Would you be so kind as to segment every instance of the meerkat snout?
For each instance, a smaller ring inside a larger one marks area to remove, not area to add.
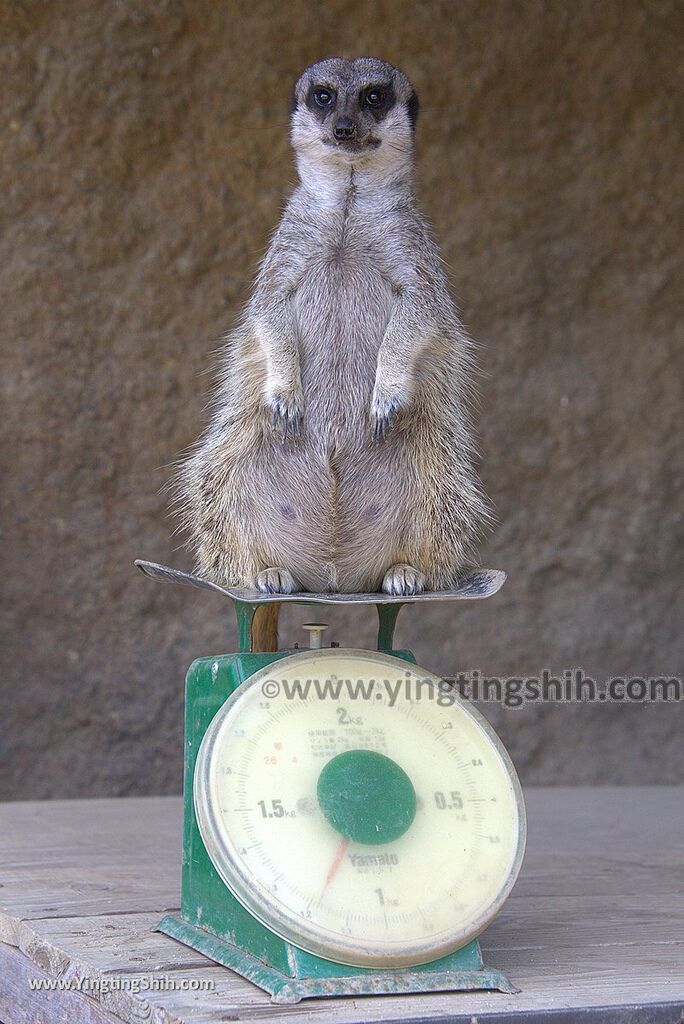
[[[372,57],[363,57],[351,60],[333,56],[307,68],[295,85],[292,110],[292,141],[299,158],[320,163],[334,161],[347,166],[356,164],[381,166],[387,171],[393,164],[399,166],[412,158],[414,132],[418,109],[417,95],[408,79],[393,65]]]
[[[357,134],[358,128],[355,122],[347,117],[339,117],[335,123],[333,130],[333,135],[336,141],[341,142],[355,139]]]

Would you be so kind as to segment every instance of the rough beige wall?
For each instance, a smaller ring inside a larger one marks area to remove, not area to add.
[[[293,178],[286,132],[289,85],[306,64],[324,55],[374,53],[396,62],[413,78],[422,100],[419,140],[419,196],[442,244],[466,322],[483,347],[482,472],[502,522],[482,551],[484,563],[507,568],[511,578],[501,596],[487,603],[406,613],[400,637],[426,666],[449,673],[458,667],[513,674],[580,665],[591,674],[675,672],[682,669],[681,225],[683,6],[667,0],[416,2],[161,2],[46,2],[4,4],[0,17],[2,114],[0,279],[2,316],[3,724],[0,796],[8,798],[175,791],[180,787],[183,672],[192,657],[235,647],[230,611],[214,598],[148,583],[131,568],[135,555],[187,567],[190,559],[175,546],[160,489],[172,461],[201,431],[211,352],[246,294],[255,264]],[[515,712],[488,707],[528,782],[656,782],[683,779],[682,705],[530,707]],[[371,639],[371,622],[358,614],[334,617],[336,639],[353,644]],[[304,615],[290,614],[285,631],[296,632]]]

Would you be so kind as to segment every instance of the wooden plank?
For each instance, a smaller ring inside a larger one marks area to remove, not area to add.
[[[16,944],[36,965],[58,976],[72,962],[95,963],[100,973],[114,973],[121,970],[162,972],[209,967],[223,970],[203,955],[180,943],[172,940],[154,930],[160,919],[160,914],[143,913],[88,917],[35,919],[19,922],[16,931]]]
[[[618,944],[600,941],[590,946],[584,942],[582,921],[577,921],[561,948],[548,941],[535,945],[523,922],[519,948],[502,947],[500,929],[492,925],[493,935],[485,950],[487,961],[509,973],[524,990],[520,995],[506,996],[496,993],[382,998],[369,1000],[312,1001],[297,1007],[273,1007],[267,997],[252,986],[162,935],[148,931],[156,922],[156,915],[122,915],[112,918],[54,919],[26,922],[22,948],[29,959],[54,976],[86,978],[97,981],[107,974],[129,981],[168,977],[212,985],[201,992],[167,991],[147,995],[159,1012],[181,1020],[192,1010],[192,1019],[216,1020],[214,1007],[217,1003],[240,1019],[296,1017],[306,1013],[344,1024],[362,1021],[401,1020],[407,1011],[416,1019],[433,1013],[436,1006],[451,1013],[482,1012],[486,1006],[500,1013],[592,1006],[599,990],[604,1005],[617,1007],[642,1001],[647,990],[652,1003],[670,1003],[678,994],[684,1007],[684,980],[680,966],[684,958],[684,939],[679,945],[661,941],[647,944],[649,922],[644,923],[644,935],[632,931]],[[542,926],[541,937],[548,939]],[[136,1020],[135,1015],[122,1018]]]
[[[0,951],[0,1020],[5,1024],[28,1024],[34,1022],[81,1024],[120,1024],[122,1018],[118,1014],[110,1012],[99,1001],[93,1000],[76,991],[56,991],[48,993],[31,993],[30,986],[37,980],[48,982],[50,975],[40,970],[17,949],[5,945]]]
[[[605,946],[617,950],[623,946],[650,947],[674,945],[673,935],[684,937],[684,900],[664,913],[662,907],[654,904],[650,895],[618,901],[594,897],[582,902],[582,917],[575,914],[576,903],[565,898],[535,899],[508,905],[482,938],[483,949],[493,966],[498,966],[503,954],[509,963],[514,955],[517,963],[525,962],[527,951],[551,948],[554,956],[565,957],[565,950],[601,951]],[[154,931],[160,915],[145,913],[18,921],[14,941],[38,964],[56,973],[64,967],[64,957],[86,958],[89,950],[96,952],[98,970],[107,971],[135,967],[136,971],[203,967],[213,965],[205,956]],[[45,946],[43,954],[38,959],[36,939]],[[539,939],[539,923],[543,921],[543,947]],[[616,934],[616,922],[622,928]]]
[[[221,1020],[269,1020],[324,1021],[331,1024],[352,1024],[447,1019],[451,1020],[479,1018],[493,1012],[509,1022],[518,1014],[578,1012],[596,1005],[598,991],[603,1009],[644,1005],[670,1007],[670,1021],[679,1019],[673,1008],[684,1009],[684,991],[672,976],[672,968],[664,965],[661,951],[654,949],[646,957],[641,949],[629,946],[617,962],[610,964],[594,951],[576,950],[560,958],[555,954],[519,957],[505,956],[498,963],[516,978],[523,987],[521,995],[509,996],[498,993],[450,994],[330,1001],[314,1000],[292,1007],[274,1007],[263,993],[221,968],[179,969],[178,982],[212,984],[203,990],[128,993],[124,990],[102,994],[103,1006],[115,1007],[117,1019],[136,1024],[151,1011],[159,1024],[193,1020],[194,1024],[213,1024]],[[75,955],[59,975],[62,979],[77,978],[102,982],[103,975]],[[149,980],[150,972],[141,971],[115,971],[117,983]],[[78,1016],[50,1017],[49,1020],[81,1020]],[[160,948],[173,942],[159,935]],[[50,992],[48,1005],[52,1009],[54,994]],[[161,977],[169,977],[170,971],[164,970]],[[38,969],[33,974],[49,976]],[[88,943],[90,956],[95,950]],[[677,951],[681,958],[684,946]]]
[[[522,989],[521,994],[477,993],[306,1001],[294,1007],[276,1007],[253,986],[169,938],[151,930],[161,913],[179,900],[180,802],[177,798],[6,805],[0,809],[0,919],[3,935],[22,950],[0,945],[0,1019],[15,1024],[3,1006],[25,1003],[16,1020],[98,1021],[97,1009],[131,1024],[144,1019],[166,1024],[290,1018],[338,1024],[436,1020],[465,1021],[588,1021],[606,1024],[677,1020],[684,1012],[684,789],[533,790],[526,793],[530,823],[528,854],[515,894],[482,939],[486,960],[508,974]],[[80,993],[27,993],[27,970],[67,981],[86,978],[94,989],[108,981],[125,987],[165,983],[164,990],[100,992],[88,999]],[[18,961],[23,967],[23,984],[3,980],[16,977]],[[77,1001],[62,1013],[62,1002],[68,995]]]
[[[146,798],[76,801],[24,802],[5,804],[0,809],[0,912],[19,919],[72,915],[170,910],[178,908],[182,850],[181,801],[179,797]],[[0,940],[4,935],[0,924]]]

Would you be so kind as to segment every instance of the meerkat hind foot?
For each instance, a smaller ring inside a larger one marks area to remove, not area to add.
[[[261,571],[257,576],[255,582],[257,589],[266,593],[273,593],[290,594],[301,590],[300,586],[292,575],[287,569],[280,567],[272,567]]]
[[[385,575],[382,584],[382,589],[385,593],[400,596],[420,594],[425,590],[426,582],[426,575],[408,564],[400,563],[391,567]]]

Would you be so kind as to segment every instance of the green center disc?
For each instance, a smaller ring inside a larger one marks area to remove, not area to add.
[[[321,771],[317,786],[317,797],[324,815],[333,828],[344,837],[358,843],[376,845],[392,842],[406,832],[415,817],[416,807],[416,794],[410,779],[404,770],[392,759],[371,750],[358,749],[343,752],[330,760]]]

